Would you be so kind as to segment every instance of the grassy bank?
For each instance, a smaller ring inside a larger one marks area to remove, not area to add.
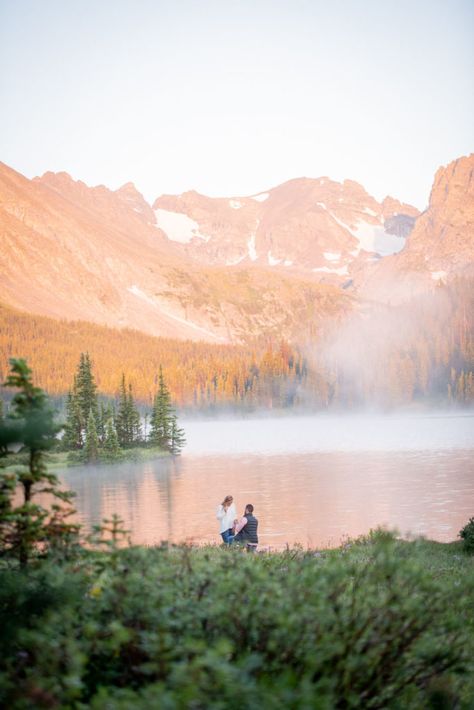
[[[133,548],[103,552],[81,552],[70,561],[36,563],[26,572],[4,569],[0,595],[2,621],[0,701],[13,710],[32,707],[140,709],[313,708],[470,708],[474,690],[474,557],[466,554],[458,542],[447,545],[427,541],[401,542],[381,532],[331,551],[290,550],[280,553],[249,555],[236,549],[175,547]]]
[[[141,462],[169,456],[171,455],[158,447],[144,446],[137,446],[129,449],[122,449],[117,456],[112,459],[103,457],[93,464],[94,466],[102,464],[118,464],[126,462]],[[55,471],[70,467],[87,465],[78,454],[60,451],[52,451],[47,454],[47,461],[48,469]],[[7,459],[8,468],[13,468],[20,465],[26,465],[28,458],[28,454],[19,453],[21,454],[11,455]]]

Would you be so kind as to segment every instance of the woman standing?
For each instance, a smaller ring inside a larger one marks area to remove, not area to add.
[[[236,508],[231,495],[227,495],[218,507],[216,516],[220,523],[220,532],[222,539],[225,544],[231,544],[233,537],[232,530],[236,516]]]

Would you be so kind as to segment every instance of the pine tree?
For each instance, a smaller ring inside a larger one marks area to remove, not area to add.
[[[128,412],[130,431],[131,439],[131,443],[135,445],[141,443],[142,439],[142,435],[140,415],[138,410],[135,405],[132,389],[132,385],[129,383],[128,402]]]
[[[129,445],[128,418],[128,404],[125,378],[125,374],[122,372],[118,406],[115,422],[117,435],[120,446],[125,447]]]
[[[106,431],[107,423],[111,416],[110,407],[102,402],[100,402],[99,407],[99,412],[97,424],[97,433],[100,446],[102,446],[105,444],[106,436]]]
[[[17,557],[22,568],[26,566],[37,548],[41,545],[42,551],[61,548],[64,552],[76,540],[79,526],[67,522],[67,518],[75,512],[71,507],[72,493],[62,490],[58,478],[46,470],[45,453],[56,443],[56,435],[61,428],[54,422],[54,414],[46,394],[32,384],[31,371],[24,359],[10,359],[11,372],[3,386],[17,389],[13,398],[11,411],[0,427],[0,446],[3,441],[21,443],[28,453],[26,468],[15,471],[15,477],[6,472],[0,476],[0,546],[5,554],[11,554]],[[35,496],[45,493],[53,497],[52,511],[35,502]],[[9,457],[8,446],[0,455]],[[21,499],[16,493],[17,487],[22,491]]]
[[[116,424],[117,434],[119,442],[122,447],[129,447],[141,442],[141,433],[140,416],[134,402],[132,387],[129,383],[127,392],[125,377],[123,373],[122,376],[120,390],[118,410],[116,420]]]
[[[177,422],[177,418],[175,414],[172,417],[171,427],[170,448],[170,453],[175,456],[180,454],[181,450],[185,445],[186,441],[184,429],[178,427]]]
[[[84,450],[84,460],[89,463],[97,461],[99,456],[99,443],[97,433],[96,422],[92,408],[88,416]]]
[[[149,442],[174,455],[178,455],[185,444],[185,437],[184,430],[178,427],[176,414],[172,406],[170,393],[165,383],[161,366],[160,365],[158,391],[156,395],[150,421],[150,427]]]
[[[81,353],[76,378],[76,392],[75,394],[82,419],[83,426],[86,426],[91,410],[94,417],[96,426],[99,418],[98,411],[97,386],[96,386],[92,370],[92,364],[88,353]]]
[[[149,440],[154,444],[165,450],[169,451],[170,447],[171,429],[173,412],[170,393],[165,383],[161,366],[160,365],[159,376],[159,384],[158,391],[155,397],[150,423],[150,433]]]
[[[110,417],[106,424],[106,431],[104,445],[104,449],[105,457],[110,460],[113,460],[118,458],[120,454],[120,448],[118,439],[117,435],[112,418]]]
[[[67,451],[74,450],[78,450],[82,448],[84,443],[83,432],[84,427],[83,426],[81,414],[76,397],[73,391],[68,393],[66,408],[66,422],[64,428],[64,434],[62,440],[62,448]]]

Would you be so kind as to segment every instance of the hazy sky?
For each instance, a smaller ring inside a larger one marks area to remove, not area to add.
[[[474,41],[474,0],[123,0],[0,0],[0,159],[30,177],[48,170],[65,170],[89,184],[103,183],[114,189],[131,179],[149,200],[164,192],[178,193],[191,188],[214,196],[252,194],[299,175],[357,179],[378,199],[388,193],[422,207],[426,206],[434,172],[439,166],[474,150]]]

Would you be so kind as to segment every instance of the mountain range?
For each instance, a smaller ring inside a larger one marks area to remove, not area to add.
[[[211,198],[192,191],[177,195],[162,195],[149,205],[131,182],[114,191],[104,186],[90,187],[64,173],[48,172],[32,181],[0,162],[0,301],[19,310],[60,319],[81,320],[116,327],[130,327],[152,335],[219,343],[244,342],[267,336],[307,339],[329,318],[339,317],[353,309],[365,309],[372,301],[397,302],[461,276],[474,275],[474,155],[463,157],[437,170],[427,209],[423,212],[390,196],[379,202],[354,181],[335,182],[327,177],[294,179],[255,195]]]

